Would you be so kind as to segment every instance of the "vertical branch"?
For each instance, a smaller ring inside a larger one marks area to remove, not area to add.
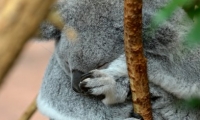
[[[133,101],[134,111],[135,112],[141,115],[144,119],[145,120],[152,120],[151,106],[150,102],[150,98],[148,82],[147,75],[147,64],[146,59],[143,54],[142,35],[142,0],[125,0],[124,7],[124,27],[125,47],[127,63],[129,75]]]

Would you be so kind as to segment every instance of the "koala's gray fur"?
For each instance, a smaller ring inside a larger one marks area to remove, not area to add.
[[[137,119],[130,115],[132,109],[132,103],[129,97],[129,84],[126,67],[123,44],[123,0],[60,0],[56,6],[59,10],[66,24],[64,31],[60,31],[48,23],[42,24],[43,34],[44,38],[56,38],[56,48],[46,72],[40,92],[37,101],[39,110],[53,120],[122,120],[124,119],[131,120]],[[148,59],[148,72],[150,83],[150,91],[152,95],[152,104],[154,120],[198,120],[200,117],[200,109],[189,109],[175,103],[180,99],[187,99],[194,96],[200,97],[199,77],[200,69],[200,57],[198,49],[189,49],[184,43],[184,37],[193,23],[186,15],[186,14],[181,8],[177,9],[173,16],[166,22],[154,33],[152,33],[151,18],[154,14],[168,2],[168,0],[143,0],[143,34],[144,50],[145,54]],[[105,96],[103,99],[101,95]]]

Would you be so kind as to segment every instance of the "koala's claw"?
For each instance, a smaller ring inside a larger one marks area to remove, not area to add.
[[[79,86],[82,91],[83,96],[84,95],[91,96],[95,96],[99,99],[101,100],[105,98],[105,95],[100,94],[102,95],[97,95],[93,94],[92,88],[88,87],[86,87],[87,83],[88,82],[81,82],[79,85]]]
[[[88,82],[80,82],[79,86],[82,92],[82,93],[86,94],[90,93],[88,92],[90,88],[85,86],[88,84],[86,83]]]
[[[81,81],[82,81],[88,78],[94,78],[93,73],[91,72],[84,74],[81,76]]]
[[[101,87],[101,86],[94,86],[94,87],[92,87],[90,86],[90,87],[87,86],[88,85],[88,82],[84,81],[83,82],[80,82],[79,86],[82,91],[82,93],[87,95],[97,95],[93,93],[93,90],[92,89],[98,89],[98,87]],[[98,95],[98,94],[97,94]]]
[[[95,69],[97,70],[93,70],[88,73],[84,74],[81,78],[81,82],[79,84],[79,88],[81,89],[82,93],[86,95],[90,95],[98,97],[101,96],[105,96],[103,100],[102,98],[102,102],[106,105],[110,105],[113,104],[120,103],[124,102],[127,96],[126,94],[127,92],[126,88],[124,89],[120,86],[121,84],[119,79],[117,79],[110,73],[104,69],[99,70]],[[125,80],[120,80],[123,81]],[[117,80],[119,81],[116,81]]]
[[[83,74],[81,77],[81,81],[79,85],[79,86],[82,91],[82,93],[89,95],[93,93],[92,92],[90,88],[91,87],[87,87],[87,82],[85,81],[84,80],[88,78],[94,78],[94,75],[93,77],[92,72],[88,72],[90,73]]]
[[[105,99],[102,100],[104,104],[110,104],[117,103],[117,100],[119,100],[115,97],[116,93],[116,89],[115,87],[116,83],[114,78],[108,74],[103,72],[103,71],[98,70],[94,70],[90,72],[85,74],[81,77],[81,82],[79,84],[80,89],[81,89],[83,94],[97,96],[105,96]]]

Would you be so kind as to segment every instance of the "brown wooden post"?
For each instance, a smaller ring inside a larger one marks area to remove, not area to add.
[[[130,81],[134,110],[134,112],[140,114],[144,119],[145,120],[152,120],[151,106],[150,102],[150,98],[148,82],[147,75],[147,61],[143,54],[142,33],[142,0],[125,0],[124,3],[124,30],[125,48],[127,63]]]

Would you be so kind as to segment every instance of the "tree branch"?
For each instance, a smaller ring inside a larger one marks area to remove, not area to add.
[[[36,101],[36,97],[34,100],[29,106],[20,118],[19,120],[29,120],[36,111],[37,110]]]
[[[124,7],[124,31],[126,56],[128,69],[132,94],[133,104],[134,108],[134,112],[135,112],[141,115],[144,119],[145,120],[152,120],[151,106],[150,102],[150,98],[148,82],[147,75],[147,66],[146,59],[143,54],[142,33],[142,0],[125,0]]]
[[[27,40],[34,35],[34,34],[38,27],[40,23],[46,16],[50,8],[54,2],[56,0],[5,0],[1,0],[0,3],[0,86],[3,82],[3,79],[11,66],[12,66],[15,60],[18,56]]]

